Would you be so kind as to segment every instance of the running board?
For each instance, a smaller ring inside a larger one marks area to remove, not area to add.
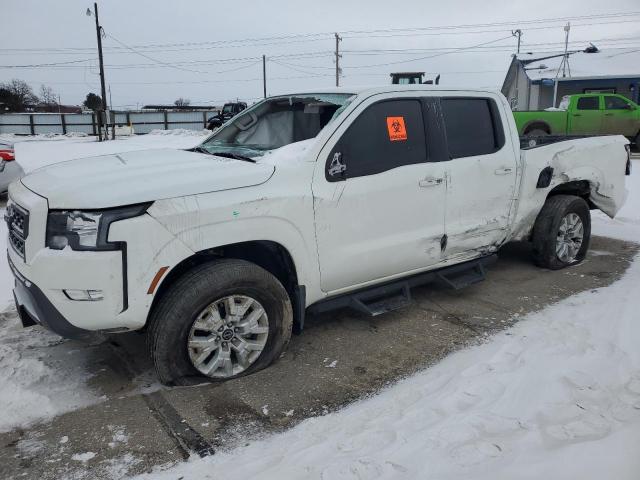
[[[385,284],[330,298],[314,304],[307,308],[308,313],[314,314],[342,308],[350,308],[366,315],[375,316],[407,306],[411,301],[411,288],[417,286],[436,282],[440,282],[446,286],[458,290],[481,281],[485,279],[485,267],[494,263],[498,256],[494,254],[489,256],[436,270],[423,273]]]
[[[455,290],[459,290],[466,287],[484,280],[485,278],[485,273],[484,268],[481,262],[477,261],[472,267],[458,272],[450,272],[444,271],[438,273],[438,277],[441,282]]]
[[[351,298],[351,302],[350,307],[360,312],[371,316],[375,316],[405,307],[411,303],[411,295],[409,285],[405,283],[406,284],[389,285],[355,294]]]

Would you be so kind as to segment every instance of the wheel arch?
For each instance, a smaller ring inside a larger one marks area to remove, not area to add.
[[[278,242],[265,240],[247,241],[224,245],[200,251],[184,259],[171,269],[158,285],[147,318],[147,323],[155,307],[160,300],[177,280],[196,267],[208,262],[214,262],[220,259],[233,259],[244,260],[255,264],[263,268],[275,276],[285,288],[289,295],[294,309],[294,322],[302,324],[303,320],[295,313],[300,310],[299,306],[302,302],[304,312],[304,286],[299,285],[299,276],[292,256],[288,249]]]
[[[545,131],[547,134],[551,134],[551,129],[550,125],[546,122],[541,120],[533,120],[525,124],[523,128],[523,135],[527,134],[533,130],[538,129]]]
[[[584,199],[591,209],[597,208],[593,203],[590,198],[592,188],[590,180],[574,180],[572,181],[568,181],[557,185],[550,190],[547,195],[545,201],[554,196],[559,195],[573,195]]]

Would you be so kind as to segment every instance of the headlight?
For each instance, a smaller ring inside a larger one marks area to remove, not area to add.
[[[136,205],[113,209],[90,211],[68,210],[50,211],[48,216],[46,240],[46,246],[52,249],[60,250],[68,246],[75,250],[117,250],[120,246],[116,243],[109,243],[107,239],[110,224],[117,221],[142,215],[149,207],[150,203]]]

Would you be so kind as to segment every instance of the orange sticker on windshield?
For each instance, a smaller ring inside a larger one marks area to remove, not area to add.
[[[386,117],[388,132],[390,141],[403,141],[407,140],[407,134],[404,119],[404,117]]]

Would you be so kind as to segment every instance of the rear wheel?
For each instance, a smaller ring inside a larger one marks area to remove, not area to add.
[[[251,373],[266,367],[281,355],[289,341],[291,335],[293,315],[289,297],[285,289],[273,275],[256,265],[245,261],[227,259],[202,265],[187,273],[176,282],[158,303],[151,316],[148,337],[149,348],[158,376],[163,383],[171,385],[187,385],[207,380],[225,380]]]
[[[585,200],[579,197],[570,195],[556,195],[547,199],[535,222],[533,234],[533,251],[535,263],[540,267],[552,269],[560,269],[581,262],[585,257],[590,243],[590,213],[589,208]]]

